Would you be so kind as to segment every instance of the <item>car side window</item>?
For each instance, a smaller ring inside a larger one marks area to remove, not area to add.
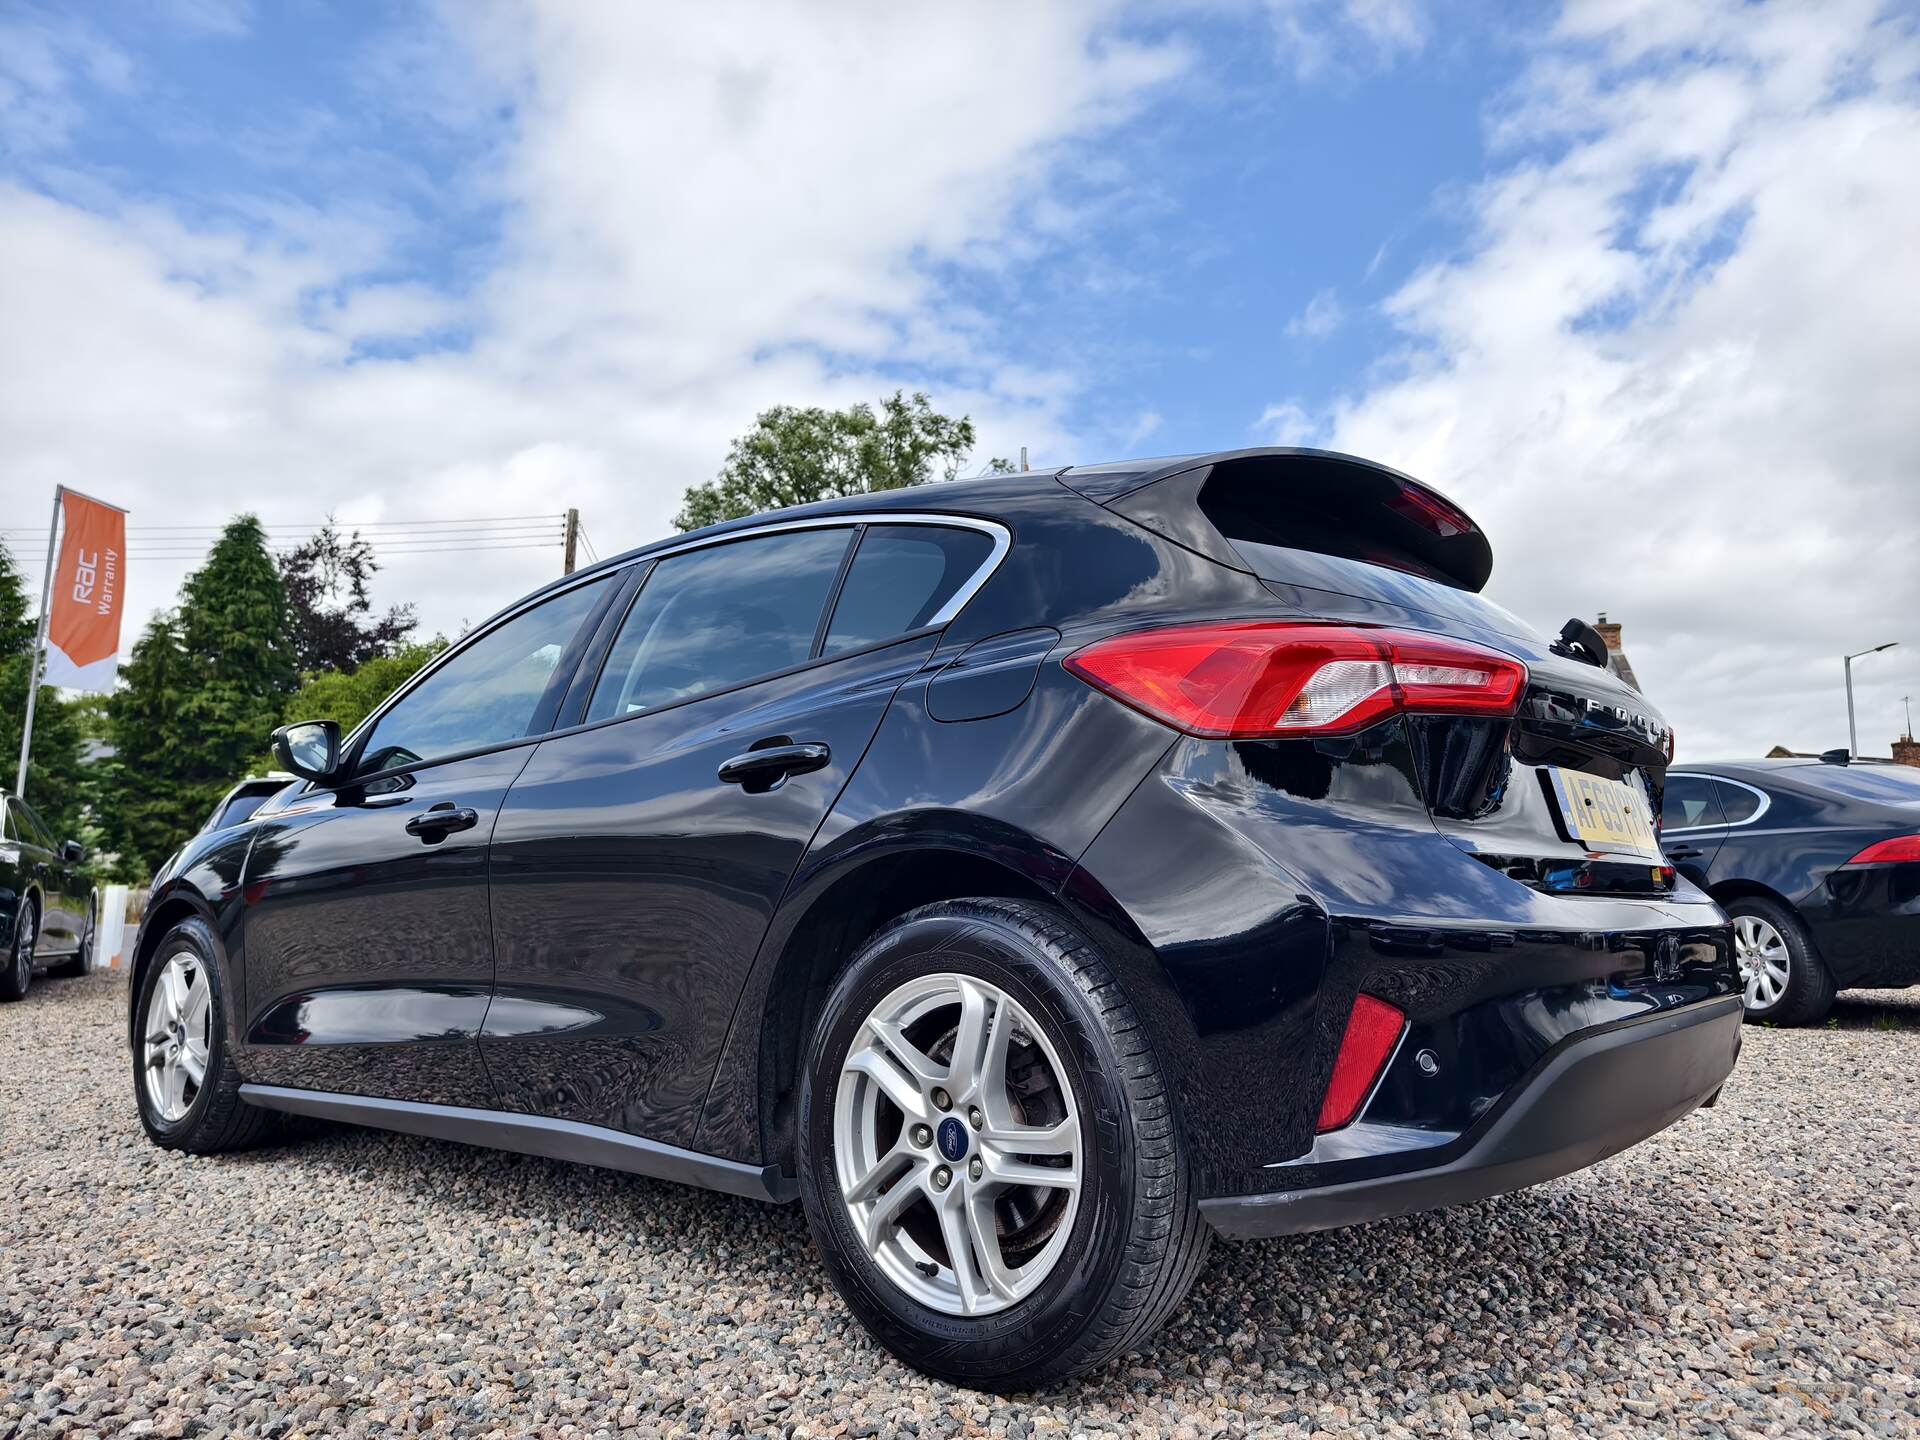
[[[1706,777],[1682,775],[1668,777],[1662,801],[1662,832],[1724,824],[1716,794],[1716,787]]]
[[[445,662],[382,716],[360,750],[356,771],[360,776],[522,738],[531,734],[556,666],[609,583],[610,575],[576,587],[498,625]]]
[[[836,605],[824,648],[826,654],[859,648],[926,626],[991,555],[994,541],[982,532],[953,527],[918,525],[875,525],[864,531]]]
[[[1761,809],[1762,797],[1751,790],[1723,782],[1715,782],[1714,791],[1727,824],[1732,825],[1739,824],[1753,817]]]
[[[633,601],[598,679],[585,719],[590,722],[632,714],[729,687],[806,661],[812,655],[817,630],[853,534],[851,527],[789,531],[725,543],[664,558],[657,563]]]
[[[59,851],[60,845],[42,819],[24,802],[19,802],[28,823],[29,831],[34,837],[36,843],[51,851]]]

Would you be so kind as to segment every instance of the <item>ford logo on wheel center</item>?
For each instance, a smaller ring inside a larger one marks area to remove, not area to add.
[[[951,1162],[957,1162],[965,1156],[968,1146],[965,1126],[956,1118],[949,1116],[941,1122],[937,1130],[937,1143],[942,1157]]]

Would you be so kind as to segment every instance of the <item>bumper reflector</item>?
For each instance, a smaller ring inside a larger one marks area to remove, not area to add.
[[[1355,999],[1315,1129],[1321,1134],[1350,1124],[1371,1092],[1405,1027],[1404,1012],[1370,995],[1359,994]]]

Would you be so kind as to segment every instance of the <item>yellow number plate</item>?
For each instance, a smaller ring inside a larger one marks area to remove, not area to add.
[[[1660,854],[1645,794],[1635,786],[1549,765],[1546,770],[1566,828],[1575,841],[1594,851],[1623,851],[1651,858]]]

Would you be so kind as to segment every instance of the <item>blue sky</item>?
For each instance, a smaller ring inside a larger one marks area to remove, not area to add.
[[[1038,464],[1281,442],[1335,444],[1413,471],[1462,500],[1495,539],[1495,597],[1545,628],[1603,609],[1624,622],[1636,666],[1694,754],[1839,743],[1838,654],[1891,638],[1906,645],[1862,669],[1870,736],[1920,684],[1917,491],[1920,320],[1903,300],[1919,279],[1920,47],[1911,8],[1870,0],[1572,0],[1563,6],[1438,5],[1426,0],[1258,0],[955,7],[555,5],[522,0],[382,6],[202,0],[76,8],[21,0],[0,12],[0,498],[3,536],[31,564],[45,495],[62,482],[130,504],[136,523],[208,526],[245,507],[289,537],[329,512],[365,525],[580,509],[604,551],[650,539],[758,410],[776,402],[849,404],[906,385],[978,421],[980,461],[1027,446]],[[454,631],[542,578],[555,558],[543,550],[464,557],[388,547],[379,599],[416,599],[429,626]],[[137,550],[128,583],[138,614],[171,602],[195,541]]]

